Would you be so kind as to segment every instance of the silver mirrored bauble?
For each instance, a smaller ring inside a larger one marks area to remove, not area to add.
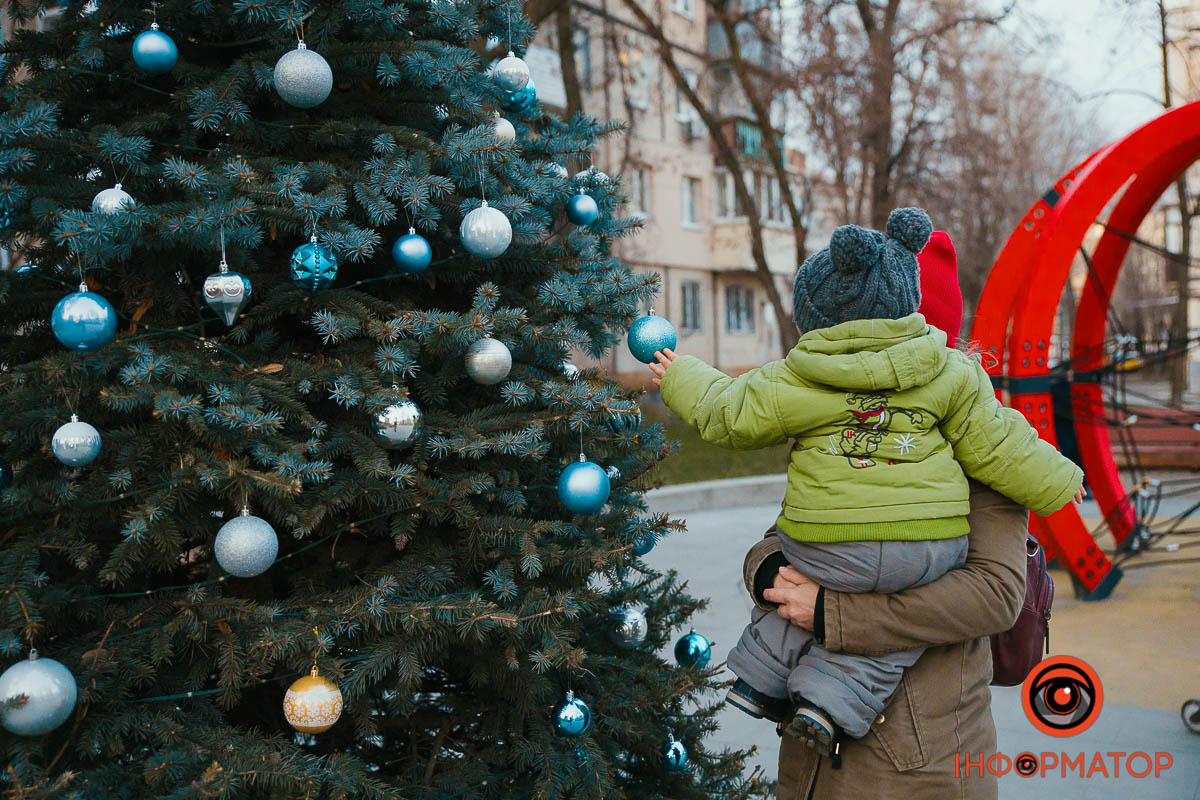
[[[69,466],[83,466],[92,462],[99,454],[101,447],[101,435],[91,424],[79,421],[77,415],[72,415],[70,421],[57,429],[52,438],[51,446],[53,454],[62,463]]]
[[[686,769],[688,760],[688,754],[686,748],[683,743],[669,736],[662,752],[663,766],[669,772],[678,772]]]
[[[626,604],[616,607],[611,613],[613,625],[611,636],[614,642],[620,647],[626,649],[636,648],[644,642],[648,631],[648,623],[643,610],[636,605]]]
[[[516,131],[512,123],[503,117],[496,117],[494,124],[494,135],[497,140],[506,143],[514,142],[516,138]]]
[[[330,94],[333,83],[333,76],[329,64],[320,54],[308,49],[304,43],[300,42],[295,50],[285,53],[277,62],[274,69],[274,84],[277,92],[284,101],[293,106],[304,109],[312,108],[322,103]]]
[[[219,529],[214,544],[214,554],[219,565],[229,574],[246,578],[262,574],[273,564],[278,553],[278,537],[272,526],[261,518],[252,515],[244,508],[241,514],[228,521]]]
[[[497,63],[493,72],[496,83],[504,91],[513,92],[524,88],[529,81],[531,76],[529,67],[525,61],[509,51],[508,55]]]
[[[94,196],[91,206],[92,212],[107,215],[113,215],[132,209],[136,205],[131,195],[124,191],[121,184],[117,183],[112,188],[104,189]]]
[[[464,246],[472,255],[482,258],[494,258],[504,253],[512,242],[512,227],[507,217],[499,210],[488,205],[484,200],[480,207],[472,210],[464,218],[460,226],[460,237]]]
[[[208,275],[203,284],[204,298],[209,307],[223,319],[227,326],[232,326],[243,308],[249,303],[252,289],[249,279],[237,272],[227,270],[222,264],[222,271]]]
[[[507,346],[495,339],[485,337],[472,344],[465,355],[465,365],[468,375],[477,383],[488,385],[495,384],[505,379],[511,370],[512,362],[511,354]]]
[[[591,716],[589,707],[583,700],[576,697],[573,692],[568,690],[564,699],[554,708],[554,727],[560,735],[573,738],[583,735],[590,727]]]
[[[381,444],[387,449],[397,449],[411,444],[419,433],[422,417],[421,411],[415,403],[407,399],[403,399],[387,407],[376,417],[376,430]]]
[[[611,482],[615,482],[620,480],[621,474],[619,468],[615,465],[609,465],[605,471]]]
[[[77,698],[77,684],[71,672],[61,663],[53,659],[39,657],[37,650],[32,650],[28,659],[17,662],[0,674],[0,704],[24,696],[25,702],[3,711],[3,727],[12,734],[23,736],[35,736],[48,733],[66,721],[74,708]]]

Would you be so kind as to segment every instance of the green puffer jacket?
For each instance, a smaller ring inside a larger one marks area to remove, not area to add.
[[[664,402],[710,442],[731,449],[754,449],[795,440],[790,456],[786,494],[778,527],[794,539],[825,542],[896,539],[917,540],[948,538],[968,533],[969,491],[965,473],[1042,515],[1053,513],[1068,503],[1082,483],[1082,471],[1039,437],[1022,415],[999,404],[983,366],[946,347],[946,334],[927,325],[922,315],[915,314],[896,320],[860,320],[806,333],[787,357],[732,379],[692,356],[680,356],[667,370],[660,389]]]

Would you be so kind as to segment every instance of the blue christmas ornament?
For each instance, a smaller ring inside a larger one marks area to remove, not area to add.
[[[537,105],[537,95],[535,83],[531,78],[523,88],[512,92],[504,99],[502,106],[504,110],[514,113],[525,113],[533,110]]]
[[[38,269],[38,265],[30,263],[26,263],[16,269],[16,274],[18,278],[25,278],[32,274],[34,270]]]
[[[149,30],[138,35],[132,45],[133,58],[138,67],[151,76],[160,76],[170,71],[177,62],[178,49],[171,37],[160,31],[157,23],[152,23]]]
[[[35,648],[26,659],[13,664],[0,677],[0,704],[24,696],[25,702],[3,711],[3,727],[11,733],[20,736],[37,736],[50,732],[67,720],[75,706],[77,698],[77,684],[71,672],[60,662],[49,658],[40,658]]]
[[[677,344],[677,336],[673,325],[665,318],[655,315],[652,308],[650,314],[637,319],[630,328],[627,337],[629,349],[633,356],[642,363],[648,364],[656,362],[654,352],[669,349],[675,350]]]
[[[53,435],[51,443],[51,449],[55,457],[63,464],[73,467],[86,466],[100,454],[102,439],[98,431],[88,423],[80,421],[77,415],[72,414],[69,422],[59,427]]]
[[[13,222],[14,216],[10,209],[6,206],[0,203],[0,233],[1,233],[9,228]]]
[[[309,242],[296,248],[292,255],[290,264],[291,278],[294,284],[311,292],[315,292],[330,286],[336,278],[338,266],[334,252],[329,246],[318,242],[316,236],[312,235]]]
[[[651,534],[642,534],[635,538],[633,542],[632,551],[633,556],[641,557],[651,552],[655,544],[655,537]]]
[[[567,691],[564,700],[557,705],[554,711],[554,725],[556,730],[560,735],[573,738],[580,736],[586,732],[590,726],[591,717],[590,710],[585,702],[575,697],[573,691]]]
[[[432,258],[432,250],[429,242],[422,236],[416,233],[415,228],[410,227],[408,234],[398,238],[393,245],[391,253],[394,265],[402,273],[417,273],[422,271],[430,265]]]
[[[711,646],[706,637],[692,630],[677,641],[674,650],[676,661],[681,666],[702,669],[709,663],[711,656]]]
[[[687,751],[684,745],[672,736],[668,734],[668,741],[664,746],[662,751],[663,765],[668,772],[678,772],[683,770],[687,767],[688,756]]]
[[[87,285],[81,282],[79,291],[69,294],[60,300],[51,314],[51,325],[53,333],[62,344],[70,349],[85,352],[95,351],[107,345],[113,338],[117,328],[117,317],[115,309],[105,298],[97,293],[88,291]]]
[[[566,206],[566,215],[573,224],[582,227],[589,225],[597,219],[599,214],[598,206],[594,198],[582,192],[571,197]]]
[[[605,470],[598,465],[589,461],[581,453],[580,460],[567,466],[560,475],[557,485],[557,489],[560,500],[567,509],[576,514],[588,514],[596,512],[607,502],[610,492],[610,482]]]

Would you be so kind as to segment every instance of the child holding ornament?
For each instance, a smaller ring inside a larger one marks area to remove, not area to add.
[[[651,365],[665,403],[710,442],[733,449],[756,449],[792,440],[786,494],[777,525],[787,561],[818,584],[837,591],[889,593],[931,582],[966,560],[969,508],[967,474],[1045,516],[1082,497],[1082,471],[1038,436],[1021,414],[1000,405],[982,365],[946,345],[946,336],[916,312],[921,298],[917,255],[931,238],[932,224],[923,209],[894,210],[883,233],[854,226],[837,228],[827,248],[810,256],[797,272],[793,289],[793,318],[802,337],[787,357],[732,379],[694,357],[663,351]],[[920,649],[874,657],[829,652],[807,632],[759,610],[727,660],[738,678],[725,700],[756,717],[782,722],[794,704],[786,730],[827,755],[836,753],[838,736],[864,737]]]

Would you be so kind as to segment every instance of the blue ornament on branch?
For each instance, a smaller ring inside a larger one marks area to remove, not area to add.
[[[432,263],[432,250],[429,242],[422,236],[416,233],[415,228],[410,227],[408,233],[400,237],[394,242],[391,252],[394,265],[400,272],[409,274],[418,273],[424,270]]]
[[[642,534],[636,537],[633,542],[631,551],[634,556],[641,557],[646,555],[651,552],[655,544],[655,537],[651,534]]]
[[[48,733],[66,721],[75,707],[77,696],[77,684],[71,672],[61,663],[53,659],[39,657],[37,649],[32,649],[28,658],[9,667],[0,677],[0,704],[7,704],[24,696],[24,702],[14,702],[12,706],[3,711],[3,727],[11,733],[20,736],[38,736]]]
[[[579,227],[587,226],[594,222],[599,216],[599,210],[595,199],[586,193],[580,192],[569,199],[566,208],[566,215],[571,222]]]
[[[460,226],[460,238],[467,251],[476,257],[488,259],[497,257],[506,251],[512,240],[512,225],[502,211],[490,206],[485,199],[479,208],[473,209],[464,217]]]
[[[178,56],[178,49],[171,37],[160,31],[157,22],[151,24],[150,29],[138,35],[132,44],[132,54],[135,64],[150,76],[158,76],[168,73],[176,64]]]
[[[523,88],[512,92],[505,98],[502,104],[504,110],[516,114],[527,113],[537,108],[537,93],[534,81],[530,79]]]
[[[703,669],[709,663],[711,656],[711,646],[707,638],[693,630],[680,638],[675,645],[674,652],[677,663],[682,667],[689,668]]]
[[[108,344],[114,338],[117,327],[117,314],[112,305],[101,295],[89,291],[86,283],[81,283],[79,291],[67,295],[61,299],[51,314],[51,327],[55,336],[62,344],[70,349],[82,352],[96,351]]]
[[[297,108],[308,109],[318,106],[329,96],[333,83],[332,71],[328,63],[319,53],[308,49],[304,41],[299,41],[296,49],[288,52],[279,58],[274,68],[273,81],[277,92],[284,101]]]
[[[655,315],[652,308],[649,314],[636,320],[630,328],[627,337],[628,347],[634,358],[643,363],[648,364],[656,362],[654,352],[669,349],[675,350],[677,343],[677,336],[673,325],[665,318]]]
[[[576,697],[572,691],[567,691],[564,700],[559,703],[554,710],[554,727],[561,736],[573,738],[583,735],[590,727],[591,717],[590,710],[584,701]]]
[[[325,288],[332,284],[336,277],[338,269],[337,259],[332,249],[328,245],[318,242],[314,233],[309,242],[298,247],[293,252],[290,263],[291,277],[294,284],[313,293]]]
[[[218,531],[213,548],[216,559],[221,568],[233,575],[247,578],[262,574],[273,564],[278,553],[278,537],[272,526],[264,520],[251,514],[247,508],[243,508],[241,514],[226,522]]]
[[[90,424],[80,421],[77,415],[72,414],[69,422],[59,427],[52,437],[51,448],[54,455],[63,464],[74,467],[84,466],[92,462],[99,454],[102,441],[99,432]]]
[[[604,469],[589,460],[581,453],[578,461],[567,466],[560,475],[557,485],[558,496],[565,507],[572,512],[578,514],[588,514],[596,512],[607,502],[610,492],[610,481]]]
[[[662,760],[664,768],[669,772],[680,772],[686,768],[688,760],[688,756],[686,748],[683,743],[675,739],[672,735],[668,734],[668,739],[662,750]]]

